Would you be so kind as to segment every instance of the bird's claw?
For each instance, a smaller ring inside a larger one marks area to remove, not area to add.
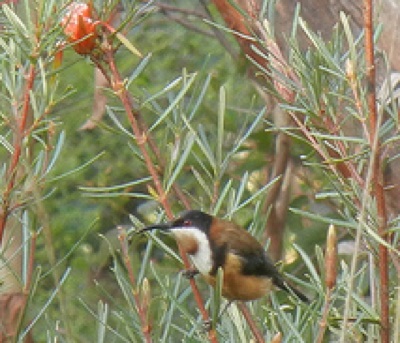
[[[202,327],[204,331],[205,332],[209,332],[211,331],[213,327],[212,326],[212,320],[210,319],[206,319],[208,320],[204,320],[203,323]]]
[[[193,269],[194,268],[190,269],[187,269],[182,271],[182,274],[185,278],[190,279],[194,278],[198,273],[199,275],[199,271],[197,269]]]

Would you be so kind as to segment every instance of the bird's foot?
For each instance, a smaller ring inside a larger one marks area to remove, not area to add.
[[[213,329],[212,320],[210,319],[203,321],[202,328],[204,331],[205,332],[209,332]]]
[[[199,275],[199,271],[197,269],[191,268],[189,269],[184,270],[183,269],[182,274],[185,278],[190,279],[194,278],[198,273]]]

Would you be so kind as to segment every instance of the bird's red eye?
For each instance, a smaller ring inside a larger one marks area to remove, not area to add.
[[[184,226],[186,226],[187,227],[192,225],[192,222],[189,220],[184,220],[183,225]]]

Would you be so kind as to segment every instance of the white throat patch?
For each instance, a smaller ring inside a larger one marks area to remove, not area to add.
[[[174,228],[170,231],[180,239],[184,240],[185,236],[189,239],[191,238],[196,240],[198,245],[198,249],[196,253],[192,255],[192,254],[189,255],[193,263],[200,273],[207,275],[211,271],[212,267],[212,255],[210,246],[206,234],[197,228],[193,227],[183,227],[181,228]]]

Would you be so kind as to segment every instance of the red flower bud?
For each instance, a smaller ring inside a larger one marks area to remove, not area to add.
[[[85,55],[90,53],[95,48],[98,35],[96,29],[99,22],[93,19],[92,6],[89,4],[78,2],[73,2],[68,6],[66,14],[62,20],[62,24],[64,27],[64,31],[70,43],[74,43],[73,47],[77,53]]]

